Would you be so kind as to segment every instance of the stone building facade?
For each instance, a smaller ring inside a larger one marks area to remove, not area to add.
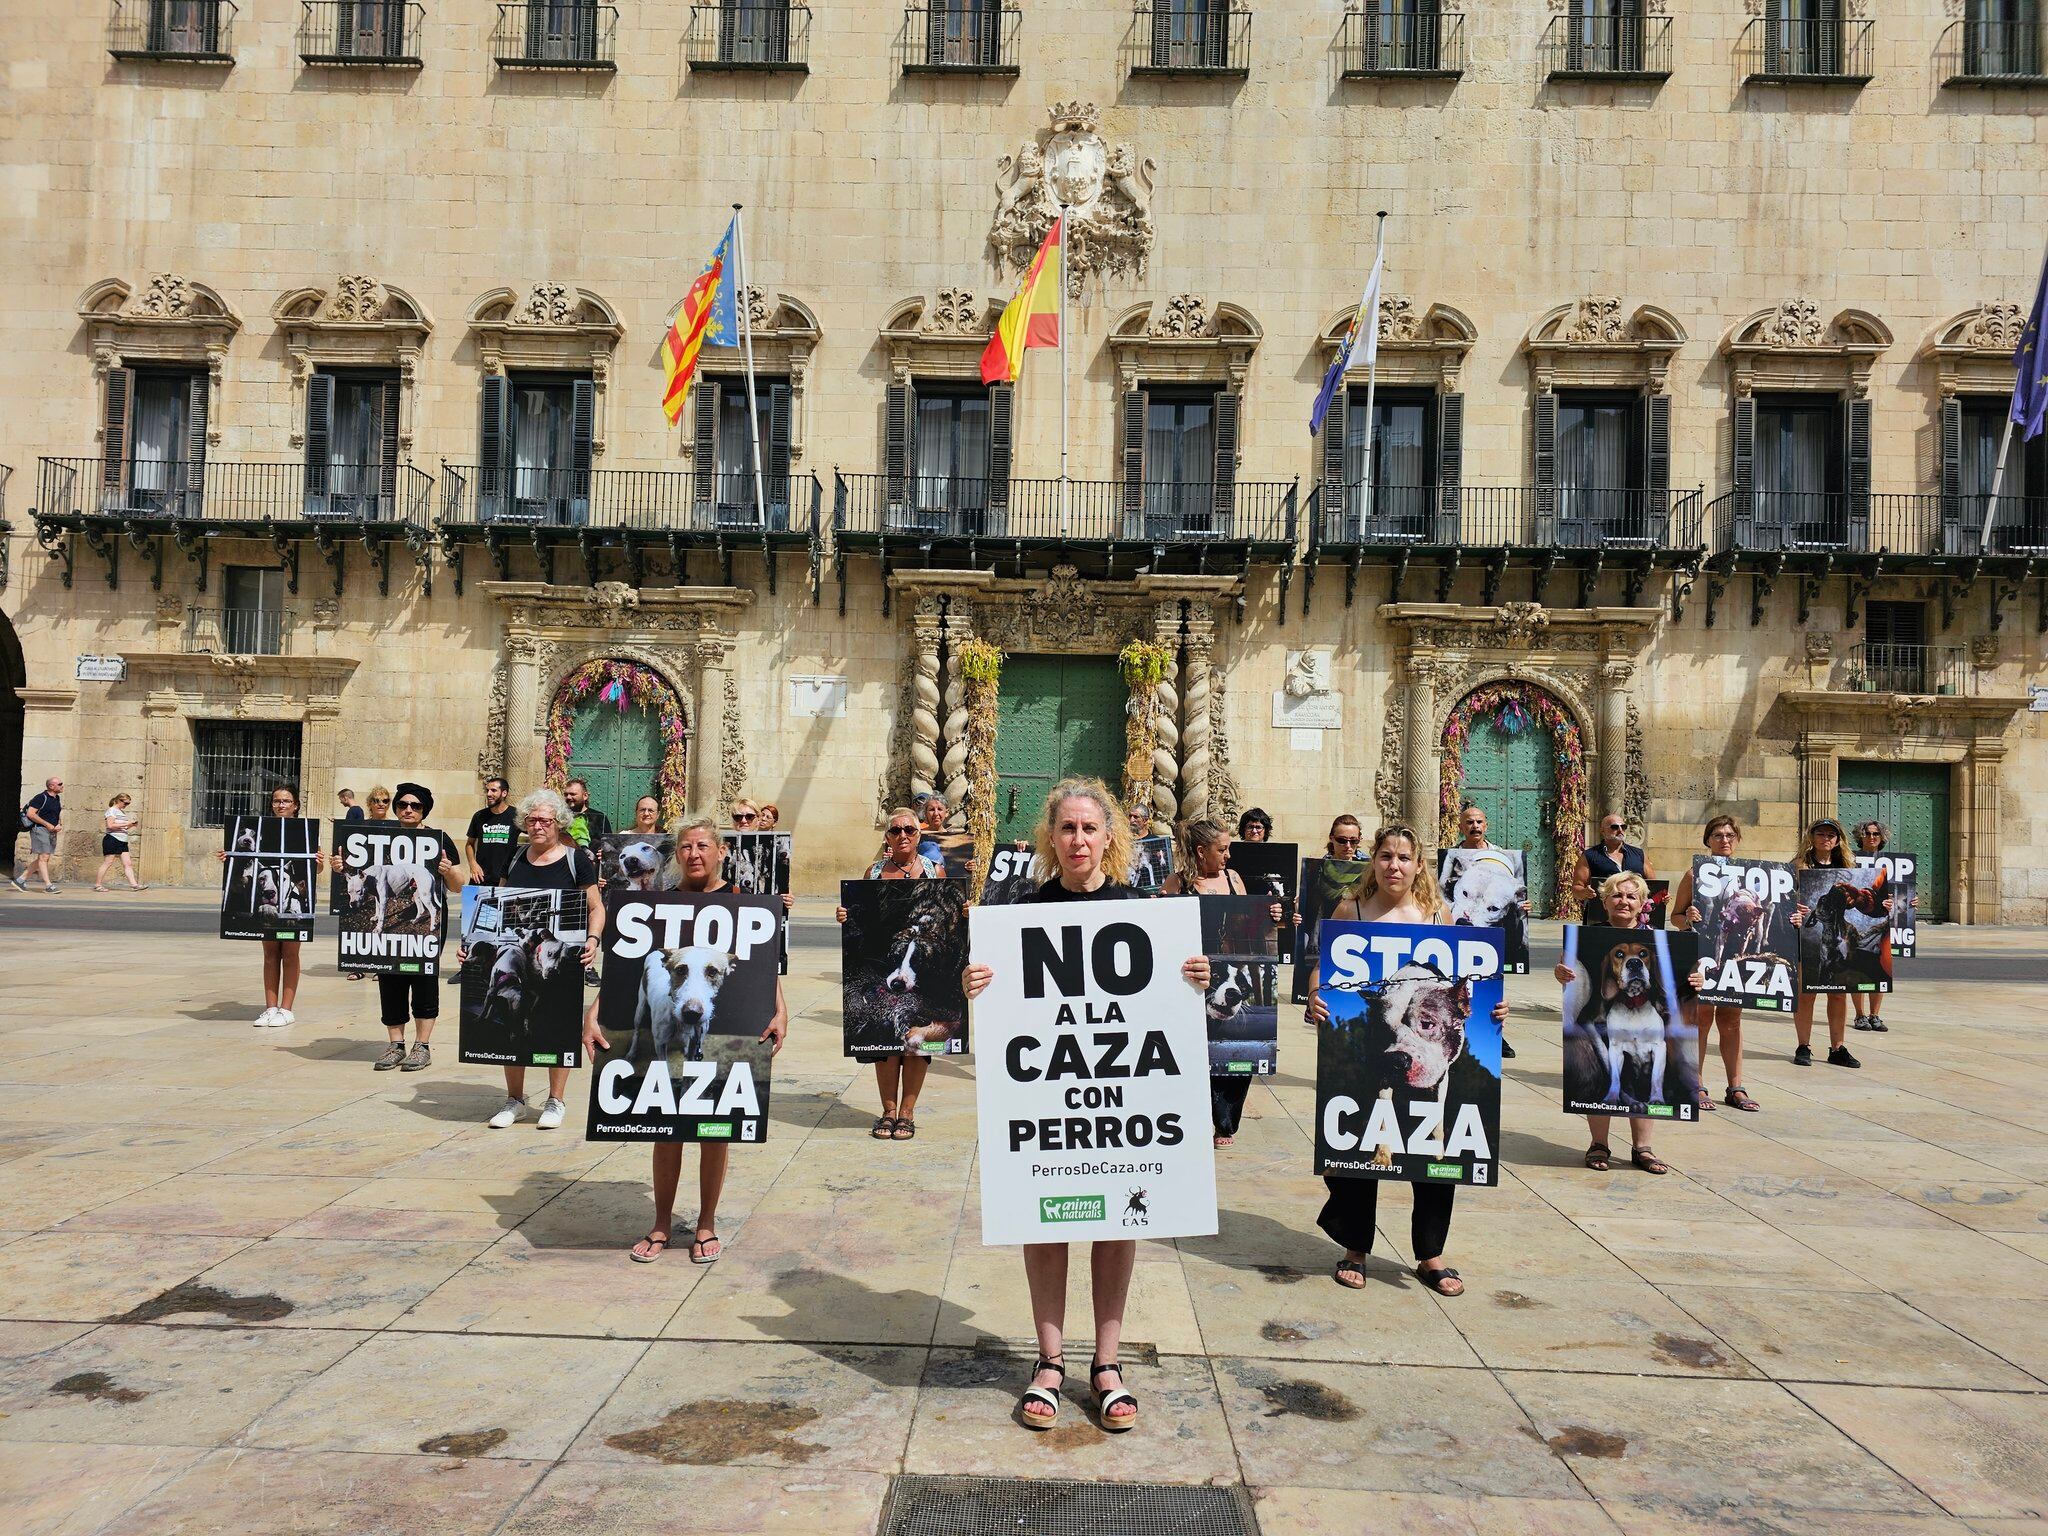
[[[421,778],[459,821],[491,770],[524,787],[601,756],[609,793],[660,783],[693,807],[752,793],[796,826],[799,885],[822,892],[864,857],[881,814],[915,790],[969,791],[960,645],[985,638],[1008,655],[997,809],[1057,769],[1118,764],[1122,706],[1103,679],[1131,639],[1170,649],[1146,794],[1176,818],[1263,804],[1305,846],[1344,808],[1438,830],[1445,806],[1472,792],[1556,875],[1586,817],[1619,806],[1674,875],[1713,809],[1740,816],[1753,854],[1785,857],[1811,815],[1882,811],[1942,865],[1938,909],[1967,921],[2048,921],[2048,747],[2027,686],[2043,682],[2048,463],[2021,447],[1994,508],[1984,468],[2048,223],[2042,38],[2008,58],[1939,4],[1807,24],[1768,7],[1514,3],[1460,11],[1313,0],[898,5],[202,4],[121,3],[24,17],[10,64],[0,438],[6,481],[0,780],[65,776],[74,820],[123,788],[137,797],[152,876],[206,882],[219,809],[280,763],[324,816],[336,787]],[[661,335],[741,201],[759,426],[748,426],[737,351],[714,349],[680,427],[662,418]],[[1015,389],[983,389],[978,364],[993,318],[1063,204],[1070,278],[1065,437],[1058,354],[1033,352]],[[1365,477],[1363,370],[1317,438],[1307,416],[1372,262],[1376,210],[1389,210],[1375,401],[1380,467]]]

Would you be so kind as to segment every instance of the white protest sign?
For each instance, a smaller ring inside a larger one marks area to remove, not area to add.
[[[977,907],[970,914],[971,961],[992,968],[993,980],[973,1006],[984,1244],[1178,1237],[1213,1234],[1217,1229],[1205,1016],[1201,994],[1180,974],[1184,961],[1203,952],[1199,908],[1195,901],[1140,899]]]

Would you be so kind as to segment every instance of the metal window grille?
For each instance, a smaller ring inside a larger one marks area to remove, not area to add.
[[[281,722],[248,723],[221,721],[195,721],[194,726],[194,759],[192,821],[193,827],[220,827],[232,816],[269,814],[269,793],[280,784],[299,787],[301,762],[301,727],[297,723]]]

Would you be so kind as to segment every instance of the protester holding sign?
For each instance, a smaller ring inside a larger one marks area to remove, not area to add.
[[[907,1045],[903,1052],[873,1061],[883,1111],[871,1128],[871,1138],[885,1140],[908,1140],[916,1137],[915,1107],[928,1072],[929,1058],[916,1046]],[[921,853],[919,847],[920,828],[915,813],[905,806],[891,811],[884,828],[884,853],[867,868],[865,880],[937,880],[945,878],[945,869],[939,862]],[[842,926],[847,922],[847,907],[839,905],[835,917]]]
[[[1095,1167],[1163,1180],[1173,1159],[1175,1209],[1190,1230],[1214,1231],[1213,1153],[1186,1137],[1187,1106],[1199,1115],[1207,1060],[1198,999],[1160,997],[1152,925],[1184,935],[1189,950],[1200,949],[1200,919],[1190,903],[1140,904],[1122,921],[1061,923],[1057,913],[1027,925],[1018,907],[978,908],[973,917],[976,950],[1000,932],[1018,945],[1021,989],[1011,1007],[1044,1011],[1059,993],[1050,1040],[1017,1031],[1015,1019],[977,1021],[989,1062],[977,1080],[982,1107],[984,1241],[1005,1241],[1009,1211],[990,1198],[992,1157],[1007,1172],[1023,1156],[1048,1156],[1051,1177],[1084,1178],[1070,1153],[1143,1147],[1142,1166],[1120,1150]],[[1099,779],[1068,779],[1050,791],[1037,831],[1038,857],[1054,873],[1030,904],[1129,900],[1133,837],[1129,820]],[[1123,1318],[1136,1256],[1135,1239],[1096,1237],[1090,1258],[1096,1344],[1089,1378],[1102,1428],[1116,1433],[1133,1427],[1139,1411],[1118,1364]],[[1027,1428],[1053,1427],[1065,1374],[1063,1343],[1070,1243],[1022,1240],[1039,1357],[1018,1411]],[[1146,1230],[1152,1218],[1148,1190],[1128,1186],[1120,1216],[1101,1192],[1042,1191],[1036,1218],[1096,1229]],[[1050,1090],[1051,1104],[1122,1112],[1078,1116],[1011,1117],[1006,1124],[987,1107],[998,1094],[1036,1105]],[[1178,968],[1186,984],[1205,990],[1211,977],[1207,957],[1192,952]],[[962,972],[969,1000],[987,991],[997,971],[977,960]],[[1206,1170],[1207,1225],[1199,1216]],[[1102,1079],[1067,1087],[1062,1078]],[[1164,1219],[1154,1231],[1177,1236]]]
[[[263,962],[263,983],[266,1006],[254,1021],[256,1027],[287,1026],[295,1022],[293,1006],[300,977],[300,939],[264,938],[262,942]],[[269,815],[274,818],[299,818],[299,798],[295,787],[278,784],[269,796]],[[223,848],[217,856],[224,865],[229,860],[229,849]],[[317,860],[316,845],[312,851]]]
[[[725,849],[714,820],[700,816],[684,820],[675,829],[677,883],[669,898],[693,893],[712,894],[731,890],[721,877]],[[632,1246],[628,1255],[636,1262],[653,1263],[668,1247],[682,1165],[683,1141],[659,1139],[652,1147],[654,1222],[647,1234]],[[722,1242],[716,1231],[716,1213],[729,1163],[730,1141],[720,1139],[700,1141],[700,1204],[690,1248],[691,1262],[710,1265],[722,1255]],[[779,976],[774,980],[774,1010],[758,1038],[771,1046],[770,1055],[779,1053],[788,1032],[787,1009]],[[584,1052],[594,1060],[613,1048],[599,1022],[598,1003],[593,1003],[584,1023]]]
[[[1846,851],[1841,827],[1833,819],[1822,817],[1810,825],[1804,845],[1792,864],[1800,872],[1822,869],[1853,870],[1854,866]],[[1827,993],[1827,1019],[1830,1042],[1827,1064],[1847,1068],[1860,1068],[1861,1063],[1846,1046],[1848,1008],[1846,995],[1839,991]],[[1816,993],[1802,985],[1794,1011],[1796,1043],[1793,1064],[1807,1067],[1812,1061],[1811,1041]],[[1795,926],[1803,928],[1816,914],[1807,905],[1800,904],[1791,919]]]
[[[1381,828],[1374,834],[1368,870],[1342,911],[1331,914],[1331,920],[1381,924],[1447,925],[1448,911],[1424,859],[1421,839],[1411,828],[1397,824]],[[1364,1259],[1372,1250],[1376,1228],[1377,1179],[1325,1176],[1328,1195],[1317,1225],[1345,1250],[1332,1275],[1345,1288],[1363,1289],[1366,1283]],[[1442,1256],[1447,1242],[1456,1185],[1419,1182],[1414,1186],[1410,1244],[1418,1278],[1442,1297],[1461,1295],[1465,1287],[1457,1271],[1446,1266]],[[1320,1030],[1330,1022],[1330,1010],[1321,995],[1320,967],[1307,1001],[1307,1020]],[[1492,1011],[1496,1024],[1504,1024],[1508,1009],[1504,997]]]
[[[1692,1006],[1699,1037],[1701,1069],[1699,1108],[1704,1112],[1717,1108],[1703,1078],[1709,1034],[1718,1028],[1726,1083],[1723,1102],[1742,1111],[1755,1112],[1760,1107],[1743,1087],[1742,1005],[1701,1000]],[[1697,931],[1704,920],[1692,870],[1681,876],[1670,903],[1670,928]],[[1724,814],[1711,817],[1703,829],[1702,844],[1716,861],[1732,861],[1741,841],[1741,829],[1733,817]]]
[[[1892,897],[1891,918],[1891,947],[1893,961],[1914,955],[1918,898],[1915,889],[1915,861],[1910,855],[1887,855],[1889,830],[1882,822],[1870,820],[1852,829],[1858,851],[1855,859],[1859,865],[1877,867],[1885,872]],[[1855,1030],[1871,1032],[1889,1032],[1883,1020],[1880,994],[1851,993]],[[1891,987],[1896,990],[1896,972]]]

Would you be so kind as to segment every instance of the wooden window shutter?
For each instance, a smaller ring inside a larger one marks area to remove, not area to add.
[[[1013,459],[1014,383],[1000,382],[989,387],[990,437],[986,504],[992,512],[1006,510],[1009,502]]]
[[[599,27],[601,18],[599,7],[595,0],[577,0],[576,18],[577,32],[577,57],[583,60],[596,60],[599,56]]]
[[[1151,61],[1154,68],[1164,68],[1172,63],[1172,38],[1173,0],[1152,0]]]
[[[540,59],[547,56],[547,4],[542,0],[526,0],[526,58],[531,59]]]
[[[1382,50],[1381,28],[1386,24],[1384,14],[1388,0],[1368,0],[1359,18],[1362,35],[1361,40],[1362,67],[1367,73],[1376,72],[1380,65]]]
[[[147,47],[151,52],[162,52],[167,50],[169,45],[169,5],[166,0],[150,0],[149,9]]]
[[[1961,553],[1962,492],[1961,469],[1962,447],[1962,402],[1957,396],[1943,396],[1940,409],[1940,512],[1943,531],[1942,553]]]
[[[1456,518],[1461,509],[1463,415],[1464,400],[1462,393],[1446,392],[1439,399],[1438,448],[1438,496],[1440,509],[1447,517]],[[1552,395],[1539,398],[1554,400]]]
[[[408,52],[406,39],[407,5],[400,0],[384,0],[383,13],[387,55],[394,58],[407,56]]]
[[[1350,488],[1345,484],[1346,472],[1347,429],[1351,411],[1349,390],[1340,387],[1325,417],[1322,440],[1319,508],[1326,518],[1337,519],[1336,523],[1324,525],[1341,527],[1350,499]]]
[[[1227,533],[1229,520],[1234,510],[1236,477],[1238,466],[1242,396],[1234,391],[1222,390],[1215,395],[1213,406],[1215,454],[1212,481],[1212,507],[1218,533]]]
[[[788,384],[773,384],[769,392],[769,424],[766,462],[764,466],[766,501],[774,518],[776,509],[788,509],[792,487],[790,481],[792,389]]]
[[[208,412],[210,397],[210,378],[204,370],[190,376],[188,386],[189,396],[186,483],[190,495],[184,515],[197,515],[199,498],[203,495],[208,438]]]
[[[1231,11],[1230,0],[1207,0],[1201,18],[1203,50],[1202,62],[1213,68],[1224,68],[1229,62]]]
[[[954,0],[929,0],[927,11],[927,32],[926,63],[936,65],[945,62],[949,15]]]
[[[1846,483],[1851,542],[1859,547],[1866,542],[1871,506],[1871,404],[1866,398],[1847,401],[1845,415]]]
[[[886,392],[884,462],[887,502],[893,508],[901,508],[908,499],[911,424],[914,411],[914,392],[911,384],[906,381],[891,384]]]
[[[1732,439],[1733,443],[1732,477],[1737,494],[1746,497],[1753,495],[1755,487],[1754,463],[1757,422],[1757,406],[1754,397],[1743,397],[1736,400],[1734,406]]]
[[[1567,34],[1566,63],[1568,70],[1577,71],[1585,68],[1584,31],[1586,0],[1570,0],[1567,17]]]
[[[379,479],[381,501],[378,516],[394,520],[400,515],[397,504],[401,383],[396,377],[381,382],[379,393]]]
[[[477,513],[479,521],[491,521],[504,510],[507,487],[507,463],[510,438],[509,423],[509,380],[502,373],[483,376],[480,394],[480,423],[477,476]]]
[[[1839,0],[1813,0],[1812,19],[1805,27],[1808,36],[1803,39],[1809,70],[1820,75],[1832,75],[1840,72],[1842,65],[1842,9]]]
[[[587,514],[591,496],[594,444],[595,385],[592,379],[578,378],[573,381],[571,388],[572,410],[571,417],[572,447],[570,499],[581,508],[572,507],[572,512],[580,511],[578,522]]]
[[[317,371],[308,379],[306,397],[306,419],[304,437],[305,512],[309,517],[326,514],[330,488],[331,430],[336,380],[332,374]]]
[[[1535,513],[1546,531],[1557,510],[1557,401],[1554,392],[1544,391],[1534,398],[1534,445],[1533,460]],[[1539,540],[1545,536],[1539,531]]]
[[[1649,517],[1647,525],[1639,530],[1661,544],[1666,542],[1670,505],[1670,396],[1662,394],[1647,394],[1643,401],[1644,484]]]
[[[697,506],[709,506],[716,500],[719,465],[717,459],[717,426],[719,387],[715,381],[700,374],[693,383],[691,400],[694,474],[693,501]]]
[[[115,510],[125,504],[131,451],[131,420],[135,381],[134,369],[116,366],[107,373],[103,406],[101,501],[103,510]]]
[[[1141,517],[1144,511],[1145,441],[1148,407],[1148,396],[1142,389],[1129,391],[1122,395],[1119,408],[1120,428],[1121,510],[1126,517]]]

